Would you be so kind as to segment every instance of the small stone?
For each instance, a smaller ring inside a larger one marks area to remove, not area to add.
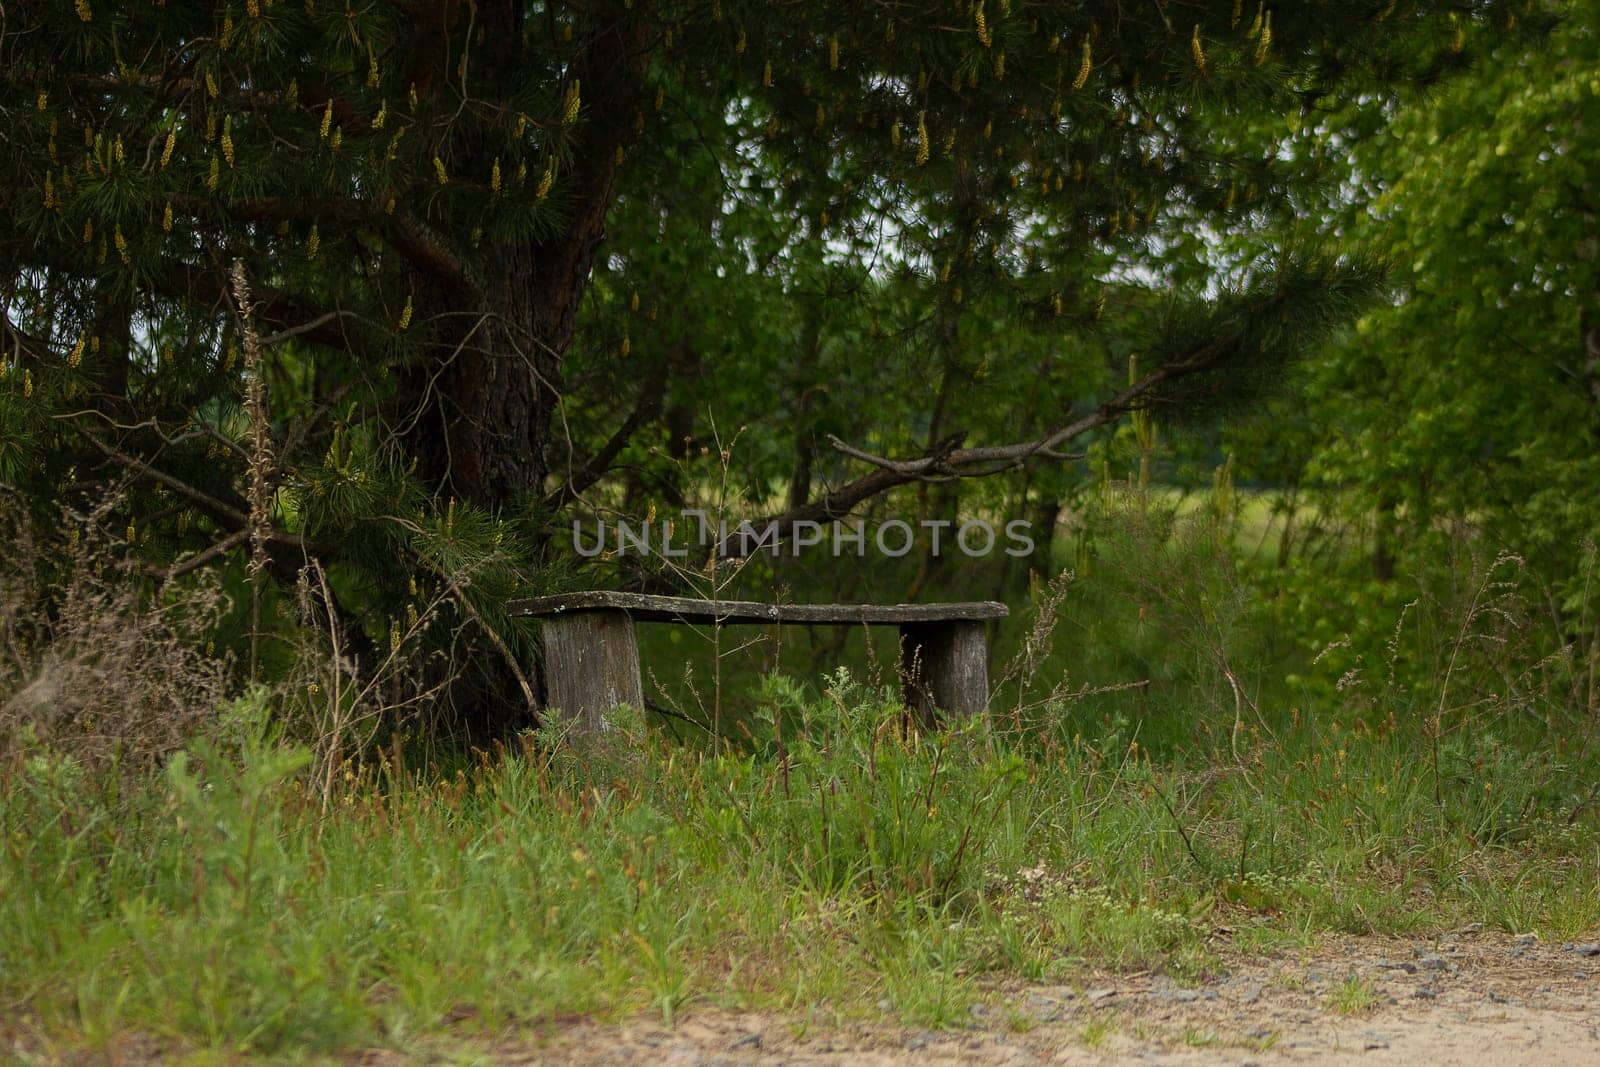
[[[969,1015],[976,1019],[981,1019],[986,1017],[991,1013],[989,1008],[985,1005],[980,1003],[974,1003],[969,1006]]]
[[[1436,991],[1427,987],[1422,987],[1413,992],[1412,997],[1420,999],[1425,999],[1429,1000],[1436,999],[1437,995]]]
[[[1537,935],[1532,933],[1519,934],[1513,939],[1513,943],[1518,946],[1525,947],[1529,947],[1537,943],[1538,939]]]
[[[730,1047],[733,1049],[752,1048],[760,1048],[762,1045],[762,1038],[759,1032],[750,1032],[743,1035],[734,1041]]]
[[[885,1012],[886,1013],[892,1010],[892,1002],[886,998],[881,998],[877,1003],[877,1009],[881,1012]]]
[[[1449,963],[1443,956],[1437,953],[1425,953],[1420,955],[1417,962],[1422,969],[1442,971],[1449,968]]]
[[[1260,1000],[1263,991],[1261,986],[1257,984],[1247,987],[1241,994],[1240,1000],[1246,1004],[1253,1004]]]
[[[1101,988],[1088,991],[1085,995],[1085,999],[1091,1003],[1098,1003],[1108,1000],[1117,996],[1118,992],[1116,989],[1108,988]]]
[[[1588,973],[1579,971],[1581,972],[1575,972],[1574,977],[1576,980],[1585,981],[1588,979]]]
[[[1374,1050],[1387,1049],[1389,1045],[1389,1040],[1385,1034],[1369,1030],[1363,1036],[1363,1050]]]
[[[911,1051],[921,1050],[937,1040],[937,1035],[930,1031],[923,1031],[906,1039],[905,1047]]]
[[[1563,950],[1573,953],[1582,957],[1600,957],[1600,943],[1582,943],[1568,942],[1562,946]]]
[[[1060,1020],[1062,1015],[1060,1002],[1050,997],[1030,993],[1026,999],[1026,1003],[1035,1018],[1042,1022],[1054,1022]]]
[[[1153,992],[1152,997],[1176,1003],[1189,1003],[1204,999],[1215,999],[1215,992],[1184,988],[1177,988]]]

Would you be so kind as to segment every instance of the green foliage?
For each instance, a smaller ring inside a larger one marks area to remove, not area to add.
[[[1375,263],[1294,256],[1275,269],[1249,273],[1240,288],[1203,303],[1172,308],[1148,350],[1153,353],[1152,370],[1194,366],[1199,371],[1155,390],[1150,413],[1165,423],[1179,425],[1216,416],[1219,410],[1238,409],[1266,396],[1291,362],[1324,337],[1352,319],[1380,293],[1385,274]]]
[[[549,532],[572,506],[640,514],[693,493],[696,455],[734,425],[753,426],[743,458],[754,510],[805,505],[852,472],[825,444],[832,433],[901,455],[964,437],[992,444],[1050,431],[1106,397],[1134,350],[1175,371],[1195,337],[1208,341],[1198,379],[1168,392],[1172,420],[1241,401],[1349,310],[1351,273],[1267,271],[1263,249],[1208,268],[1185,235],[1247,231],[1294,209],[1331,171],[1288,155],[1284,119],[1309,101],[1348,102],[1462,68],[1461,29],[1505,16],[1504,4],[1339,2],[1304,11],[1208,2],[1183,13],[1113,4],[875,6],[728,2],[541,4],[103,4],[28,7],[3,29],[6,155],[0,166],[5,356],[0,362],[0,473],[44,516],[109,482],[126,483],[115,518],[153,570],[242,557],[245,526],[255,523],[280,593],[310,558],[327,569],[337,614],[371,621],[348,635],[358,660],[370,661],[385,621],[405,616],[413,580],[457,586],[458,622],[526,652],[527,635],[494,613],[498,591],[560,584]],[[975,495],[985,506],[1061,500],[1072,475],[1047,472]],[[237,260],[254,294],[244,310],[227,274]],[[955,490],[913,505],[948,512]],[[1271,289],[1283,313],[1254,318]],[[259,384],[267,396],[253,415],[245,394]],[[498,654],[478,641],[477,671]],[[262,344],[252,356],[246,309]]]
[[[1520,557],[1581,659],[1592,656],[1596,608],[1588,561],[1599,517],[1591,488],[1600,472],[1600,391],[1596,391],[1600,279],[1593,238],[1600,151],[1591,127],[1570,118],[1594,107],[1596,39],[1593,11],[1578,5],[1558,9],[1564,20],[1537,44],[1496,37],[1475,44],[1484,54],[1473,74],[1419,100],[1350,109],[1323,121],[1312,139],[1348,146],[1348,175],[1338,196],[1310,210],[1347,243],[1392,264],[1396,293],[1303,369],[1294,397],[1254,430],[1235,436],[1235,451],[1253,473],[1317,491],[1315,506],[1351,524],[1338,531],[1323,558],[1345,563],[1312,570],[1296,597],[1324,643],[1355,632],[1361,652],[1376,653],[1407,597],[1388,582],[1397,568],[1447,584],[1467,541]]]

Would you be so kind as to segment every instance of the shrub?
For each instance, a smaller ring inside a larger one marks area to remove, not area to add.
[[[227,694],[230,673],[227,659],[207,653],[207,638],[228,605],[216,586],[196,578],[157,584],[126,558],[126,541],[107,534],[99,522],[105,507],[85,517],[64,516],[59,530],[47,531],[0,500],[0,540],[14,549],[0,559],[0,757],[12,756],[40,744],[93,770],[142,767],[181,747],[211,715]]]

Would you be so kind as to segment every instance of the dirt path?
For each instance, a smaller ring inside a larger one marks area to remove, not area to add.
[[[778,1015],[695,1011],[673,1029],[647,1023],[616,1026],[579,1022],[557,1028],[536,1046],[504,1046],[487,1050],[496,1063],[744,1065],[781,1064],[937,1065],[958,1064],[1395,1064],[1511,1067],[1522,1064],[1600,1064],[1600,945],[1564,945],[1465,931],[1424,941],[1353,938],[1328,941],[1313,952],[1272,960],[1240,957],[1226,960],[1226,977],[1188,988],[1151,974],[1105,978],[1102,984],[998,989],[994,1006],[977,1010],[968,1029],[935,1033],[874,1024],[837,1030],[806,1029]]]

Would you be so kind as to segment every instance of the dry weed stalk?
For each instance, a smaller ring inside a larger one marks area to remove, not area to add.
[[[334,602],[326,572],[320,563],[312,559],[302,571],[296,590],[303,623],[326,634],[327,646],[308,640],[301,643],[295,667],[290,673],[283,702],[286,712],[298,706],[309,721],[296,724],[299,733],[312,738],[312,779],[321,793],[321,806],[325,813],[339,787],[339,773],[350,770],[352,760],[369,753],[384,728],[396,734],[418,718],[454,680],[456,658],[442,651],[424,651],[424,637],[438,623],[458,586],[446,586],[430,598],[420,609],[409,610],[403,625],[398,619],[392,623],[386,652],[365,669],[349,654],[348,641],[335,614],[324,607]]]
[[[248,534],[250,554],[247,566],[251,582],[250,678],[256,680],[259,660],[260,618],[263,576],[267,562],[267,542],[271,534],[270,490],[273,456],[260,342],[251,320],[254,309],[242,261],[236,258],[231,269],[231,280],[243,350],[246,381],[246,411],[251,427],[251,443],[249,455]]]
[[[1076,578],[1073,572],[1065,571],[1054,579],[1036,586],[1032,593],[1033,617],[1021,647],[1008,663],[998,671],[991,685],[992,696],[1015,686],[1016,702],[1003,711],[991,708],[993,718],[1020,735],[1030,717],[1040,713],[1060,713],[1090,697],[1144,689],[1150,685],[1147,678],[1115,684],[1096,686],[1086,684],[1073,688],[1064,673],[1041,692],[1039,672],[1049,657],[1066,599]]]

